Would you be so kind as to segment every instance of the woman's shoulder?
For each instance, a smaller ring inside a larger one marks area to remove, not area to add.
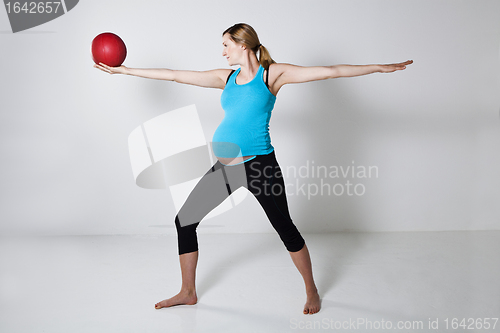
[[[287,66],[282,66],[287,64],[279,63],[271,63],[269,66],[269,70],[270,72],[275,71],[279,71],[285,68]]]
[[[291,67],[295,67],[295,65],[287,63],[274,63],[270,64],[270,66],[271,69],[280,70],[284,70]]]
[[[216,76],[225,83],[227,83],[226,82],[228,78],[234,71],[233,69],[213,69],[206,72],[211,72],[212,74]]]
[[[269,67],[269,74],[273,76],[274,77],[278,77],[280,76],[287,71],[297,66],[291,64],[285,63],[271,63]]]

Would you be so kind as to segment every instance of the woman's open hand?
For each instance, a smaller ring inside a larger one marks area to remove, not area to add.
[[[400,63],[393,64],[379,65],[379,69],[381,73],[390,73],[399,70],[403,70],[405,69],[407,65],[409,65],[413,63],[413,60],[408,60],[408,61]]]
[[[97,64],[94,64],[94,68],[97,68],[107,73],[112,74],[126,74],[127,67],[126,67],[122,65],[118,67],[111,67],[105,64],[101,63]]]

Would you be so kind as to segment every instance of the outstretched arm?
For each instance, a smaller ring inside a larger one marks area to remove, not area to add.
[[[364,75],[378,72],[385,73],[390,73],[399,70],[404,70],[408,64],[414,63],[412,60],[408,60],[408,61],[401,63],[381,65],[339,65],[331,66],[334,72],[332,77],[351,77]]]
[[[342,65],[326,66],[304,67],[288,64],[273,64],[269,74],[272,74],[274,70],[277,77],[273,87],[277,92],[284,84],[296,83],[300,83],[342,77],[352,77],[370,74],[378,72],[387,73],[405,69],[407,65],[412,64],[414,60],[408,60],[408,61],[400,63],[380,65]]]
[[[210,88],[216,88],[223,89],[227,78],[231,70],[229,69],[221,69],[205,71],[192,71],[182,70],[160,69],[148,69],[130,68],[123,66],[115,67],[111,67],[101,63],[99,64],[95,64],[94,67],[110,74],[123,74],[153,79],[164,80]]]

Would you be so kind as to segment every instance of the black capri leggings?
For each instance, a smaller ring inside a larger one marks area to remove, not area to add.
[[[177,229],[179,254],[198,251],[198,246],[196,228],[202,219],[236,190],[242,186],[248,189],[256,198],[264,210],[272,225],[279,235],[288,251],[296,252],[302,249],[305,242],[292,220],[289,213],[284,182],[274,151],[266,155],[258,155],[249,161],[235,165],[225,165],[217,161],[199,181],[176,216],[175,223]]]

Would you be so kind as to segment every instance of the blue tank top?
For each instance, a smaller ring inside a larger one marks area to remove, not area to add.
[[[212,142],[214,153],[217,157],[227,157],[225,158],[254,155],[263,155],[271,153],[274,149],[271,143],[269,132],[269,123],[276,99],[276,97],[270,92],[263,79],[264,68],[260,65],[258,71],[252,81],[241,85],[236,84],[236,78],[242,68],[237,69],[229,79],[221,95],[221,105],[225,112],[225,116],[215,132]]]

